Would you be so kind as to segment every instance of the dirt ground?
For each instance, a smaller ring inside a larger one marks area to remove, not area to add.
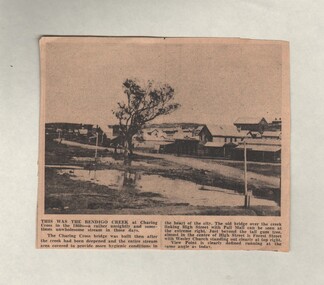
[[[249,209],[245,209],[240,206],[231,207],[227,206],[208,207],[191,205],[187,203],[179,203],[165,199],[160,193],[135,191],[132,187],[121,192],[103,185],[96,184],[89,181],[83,181],[73,180],[73,171],[59,175],[58,170],[62,165],[66,167],[75,166],[89,170],[95,150],[51,142],[47,142],[46,147],[46,165],[51,165],[55,168],[46,168],[45,194],[46,198],[46,213],[55,213],[130,214],[143,214],[220,215],[280,215],[280,206],[254,206]],[[172,179],[179,179],[209,186],[226,188],[242,194],[244,188],[243,181],[240,176],[241,170],[239,164],[229,166],[237,170],[232,176],[231,172],[222,173],[217,167],[224,167],[220,162],[215,168],[195,168],[188,164],[186,158],[183,162],[177,156],[175,160],[157,156],[137,153],[134,157],[131,166],[127,167],[127,171],[144,173],[146,175],[158,175]],[[249,187],[255,197],[271,200],[279,204],[280,189],[273,183],[256,179],[249,182]],[[105,148],[98,151],[99,158],[95,169],[108,169],[125,170],[121,155],[115,155]],[[215,165],[215,163],[202,161],[202,165],[208,164]],[[265,176],[259,173],[253,173],[254,177]],[[278,166],[265,166],[270,169]]]

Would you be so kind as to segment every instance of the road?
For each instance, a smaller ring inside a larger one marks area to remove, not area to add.
[[[60,139],[54,139],[54,141],[59,143],[71,146],[74,146],[83,148],[87,149],[91,149],[95,150],[97,148],[99,150],[105,150],[109,149],[108,147],[104,147],[92,145],[80,143],[72,141],[64,140],[63,138],[60,142]]]
[[[139,155],[158,158],[168,161],[197,169],[201,169],[206,171],[210,171],[224,176],[228,176],[235,179],[240,180],[244,179],[244,171],[234,167],[219,164],[215,161],[214,163],[204,161],[203,159],[198,158],[184,157],[167,154],[146,153],[140,152],[134,152]],[[280,184],[280,179],[277,177],[267,176],[259,174],[252,172],[248,172],[248,181],[254,184],[258,184],[261,186],[269,186],[274,188],[278,188]]]

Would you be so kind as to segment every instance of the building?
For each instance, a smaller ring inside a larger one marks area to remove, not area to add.
[[[236,147],[247,135],[247,131],[243,131],[238,129],[233,125],[209,125],[208,127],[212,135],[212,142],[207,142],[204,146],[204,155],[208,156],[229,158],[232,153],[232,149]]]
[[[174,153],[178,155],[203,155],[202,150],[200,146],[200,141],[194,138],[184,138],[182,139],[176,139],[173,145],[168,146],[165,150],[165,152]]]
[[[122,146],[123,145],[122,138],[120,131],[119,125],[103,125],[105,124],[98,126],[97,133],[98,131],[99,140],[99,144],[101,144],[104,146],[118,148]]]
[[[212,141],[212,136],[207,126],[203,124],[187,123],[164,123],[162,124],[154,124],[145,126],[134,138],[134,144],[135,148],[147,151],[166,153],[171,153],[189,155],[203,155],[203,150],[202,146],[207,142]]]
[[[75,140],[79,135],[79,129],[83,128],[82,127],[82,124],[76,123],[72,123],[60,122],[58,123],[46,123],[45,126],[45,132],[46,140],[50,140],[54,139],[59,138],[70,140]]]
[[[267,130],[272,131],[281,131],[282,129],[282,122],[281,118],[275,118],[272,122],[268,124]]]
[[[175,140],[172,136],[172,132],[166,133],[163,129],[152,127],[154,128],[146,127],[133,137],[133,141],[135,149],[138,149],[143,151],[152,152],[162,152],[167,145],[169,145],[173,144]]]
[[[234,123],[238,130],[255,131],[260,133],[264,133],[262,132],[267,129],[268,125],[268,122],[262,117],[240,117],[242,118],[238,118]]]
[[[207,142],[204,146],[204,154],[205,156],[218,157],[226,157],[227,153],[224,142],[212,141],[214,142]]]
[[[232,158],[236,160],[244,160],[244,149],[246,146],[247,154],[247,161],[272,162],[281,162],[281,140],[266,139],[262,138],[263,139],[246,139],[242,142],[235,148],[233,150]],[[244,143],[246,144],[244,147]]]
[[[264,131],[262,135],[262,138],[267,139],[273,139],[277,140],[281,139],[281,133],[282,135],[281,131]]]
[[[247,134],[247,138],[261,139],[262,138],[262,134],[258,131],[248,131]]]
[[[236,128],[235,126],[231,125],[209,125],[208,127],[212,135],[212,141],[214,142],[233,143],[237,143],[243,140],[246,136],[248,132]]]
[[[208,128],[205,124],[193,123],[163,123],[159,124],[154,124],[148,125],[143,128],[143,130],[149,130],[152,132],[156,131],[161,133],[165,136],[172,138],[178,137],[179,138],[187,137],[190,138],[195,138],[202,142],[212,141],[212,136]]]

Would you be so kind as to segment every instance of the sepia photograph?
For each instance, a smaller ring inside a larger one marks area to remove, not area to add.
[[[44,214],[150,215],[281,216],[282,178],[282,147],[284,119],[283,102],[282,42],[266,41],[204,39],[182,38],[142,38],[51,37],[41,40],[42,66],[42,92],[41,155],[45,161],[42,166],[44,173]]]
[[[320,96],[323,85],[324,40],[322,36],[324,1],[268,1],[264,0],[240,1],[88,1],[74,0],[40,1],[2,0],[1,5],[1,113],[6,129],[2,136],[1,162],[1,236],[2,254],[0,274],[1,284],[77,284],[163,285],[242,284],[324,284],[323,261],[323,179],[322,149],[318,145],[324,136],[317,124],[323,120],[324,101]]]

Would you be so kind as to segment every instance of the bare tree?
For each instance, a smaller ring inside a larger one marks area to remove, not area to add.
[[[174,90],[169,84],[161,84],[155,85],[153,81],[149,80],[145,86],[140,86],[139,82],[135,79],[126,79],[123,85],[124,92],[127,98],[127,102],[118,102],[118,108],[113,112],[119,121],[119,128],[123,141],[125,163],[133,152],[133,145],[132,140],[135,134],[137,134],[146,123],[151,121],[158,117],[158,116],[170,114],[179,108],[180,104],[173,102],[174,98]]]

